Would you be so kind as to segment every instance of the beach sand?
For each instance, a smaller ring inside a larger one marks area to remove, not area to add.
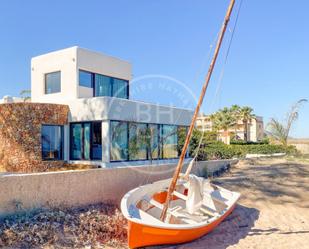
[[[232,190],[240,192],[242,196],[234,212],[211,233],[194,242],[175,246],[170,246],[152,247],[154,248],[183,249],[187,248],[198,249],[206,248],[211,249],[235,248],[246,249],[250,248],[265,249],[296,249],[309,248],[309,164],[290,162],[285,159],[260,159],[258,160],[242,161],[232,168],[230,172],[219,178],[213,180],[214,183]]]

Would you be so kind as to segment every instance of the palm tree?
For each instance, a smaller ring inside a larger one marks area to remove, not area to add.
[[[229,129],[235,126],[237,121],[237,117],[234,114],[229,108],[226,107],[221,110],[218,111],[210,116],[211,120],[212,120],[214,129],[218,131],[223,130],[223,136],[225,139],[225,143],[229,144]]]
[[[240,113],[241,107],[239,105],[235,104],[233,105],[232,105],[230,109],[236,120],[234,127],[234,134],[236,140],[237,138],[237,121],[238,121],[240,117]]]
[[[238,116],[239,114],[239,110],[240,112],[241,108],[239,105],[235,104],[233,105],[232,105],[230,109],[232,113]]]
[[[298,119],[299,115],[299,110],[302,105],[308,101],[307,99],[300,99],[294,104],[292,106],[290,110],[287,114],[286,121],[284,122],[283,123],[274,118],[271,118],[271,119],[267,126],[269,130],[270,134],[271,137],[280,143],[285,146],[287,146],[288,142],[289,134],[292,126],[294,122]]]
[[[238,118],[242,120],[244,127],[244,139],[247,143],[248,141],[248,124],[251,123],[252,118],[256,117],[255,116],[252,112],[253,112],[253,109],[251,107],[245,106],[240,108],[238,114]]]

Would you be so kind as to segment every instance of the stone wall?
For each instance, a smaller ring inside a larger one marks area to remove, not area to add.
[[[57,167],[62,166],[64,162],[60,161],[42,161],[41,148],[41,128],[42,124],[60,125],[64,125],[68,123],[68,117],[69,107],[65,105],[32,103],[12,103],[10,104],[0,104],[0,165],[10,172],[42,172],[51,167]]]

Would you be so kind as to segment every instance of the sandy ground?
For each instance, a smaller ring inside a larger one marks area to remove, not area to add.
[[[240,192],[242,195],[238,205],[232,214],[211,233],[198,240],[191,243],[176,246],[162,247],[156,247],[154,248],[183,249],[187,248],[198,249],[206,248],[211,249],[236,248],[245,249],[249,248],[268,249],[296,249],[309,248],[309,164],[285,161],[285,159],[263,159],[258,160],[241,162],[232,169],[231,172],[220,178],[214,180],[213,182],[229,189]]]

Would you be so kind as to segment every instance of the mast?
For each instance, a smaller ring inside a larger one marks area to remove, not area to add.
[[[207,75],[205,79],[199,99],[192,119],[188,133],[186,137],[184,145],[176,168],[173,177],[172,181],[169,187],[166,200],[161,215],[160,219],[165,222],[167,210],[172,196],[174,191],[180,174],[183,166],[183,163],[190,141],[195,124],[198,115],[210,80],[219,52],[224,36],[235,2],[235,0],[231,0],[228,9],[222,26],[220,32],[215,51],[211,62],[209,68]]]

